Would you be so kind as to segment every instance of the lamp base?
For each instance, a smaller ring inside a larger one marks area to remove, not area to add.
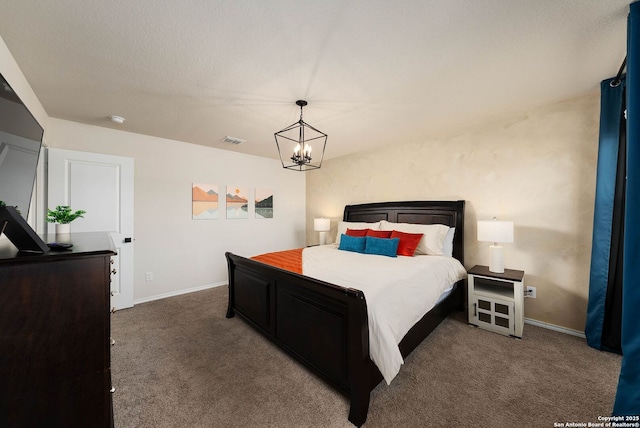
[[[489,271],[495,273],[504,273],[504,258],[503,247],[498,245],[490,245],[490,260]]]
[[[326,243],[326,232],[322,231],[320,231],[319,234],[319,245],[325,245]]]

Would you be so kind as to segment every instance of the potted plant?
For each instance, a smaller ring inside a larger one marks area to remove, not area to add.
[[[47,222],[56,224],[56,234],[62,234],[70,232],[70,223],[78,218],[84,218],[83,215],[87,212],[83,210],[78,210],[74,212],[69,206],[62,206],[58,205],[60,206],[56,206],[55,210],[48,209],[47,218]]]

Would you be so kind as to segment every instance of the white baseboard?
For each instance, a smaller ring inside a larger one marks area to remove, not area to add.
[[[227,285],[228,281],[224,281],[216,283],[209,284],[202,286],[186,289],[176,291],[134,300],[134,305],[153,301],[162,299],[181,295],[204,290],[221,286]]]
[[[548,329],[575,336],[587,339],[584,332],[563,327],[552,324],[547,323],[532,319],[524,318],[524,323]]]

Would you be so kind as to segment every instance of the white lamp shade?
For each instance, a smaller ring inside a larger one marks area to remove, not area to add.
[[[514,231],[513,222],[507,221],[497,221],[478,221],[477,226],[477,237],[478,241],[482,241],[498,243],[512,243],[514,240]]]
[[[316,231],[325,232],[330,230],[330,219],[326,218],[315,218],[314,221],[314,231]]]

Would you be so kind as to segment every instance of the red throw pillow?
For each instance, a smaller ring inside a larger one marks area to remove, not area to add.
[[[397,251],[397,255],[409,256],[413,256],[420,241],[424,234],[420,233],[409,233],[393,230],[391,234],[390,238],[399,238],[400,240]]]
[[[363,237],[366,236],[368,229],[348,229],[348,227],[345,234],[349,236],[359,237]]]
[[[388,231],[376,230],[368,229],[366,235],[366,236],[370,236],[378,238],[390,238],[391,236],[392,231]]]

